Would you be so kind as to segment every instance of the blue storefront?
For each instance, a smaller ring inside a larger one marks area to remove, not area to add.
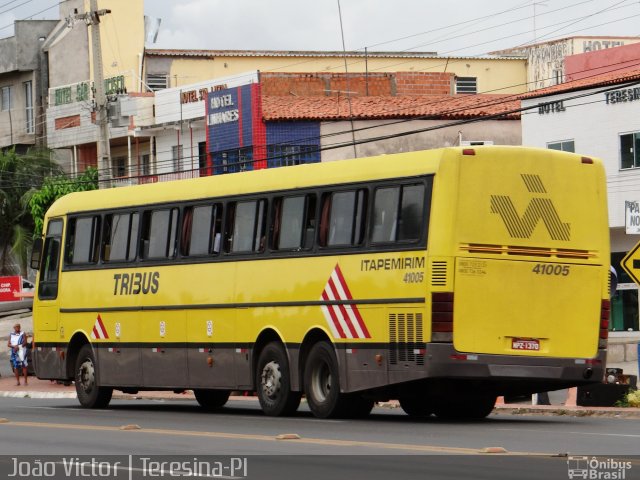
[[[263,122],[260,84],[251,84],[239,87],[209,92],[206,110],[207,137],[207,163],[209,174],[222,174],[250,170],[319,162],[320,158],[320,122]]]

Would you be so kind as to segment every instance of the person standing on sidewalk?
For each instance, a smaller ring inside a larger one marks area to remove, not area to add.
[[[26,348],[27,341],[26,334],[21,331],[21,325],[17,322],[14,326],[14,331],[10,334],[7,346],[11,349],[11,355],[10,360],[13,368],[17,383],[17,385],[20,385],[20,372],[22,371],[25,385],[28,385],[27,361]]]

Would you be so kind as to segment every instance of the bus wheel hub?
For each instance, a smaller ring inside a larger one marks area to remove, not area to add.
[[[273,398],[277,394],[281,387],[281,374],[279,366],[276,362],[272,361],[263,366],[261,380],[262,378],[262,387],[264,392],[268,397]]]

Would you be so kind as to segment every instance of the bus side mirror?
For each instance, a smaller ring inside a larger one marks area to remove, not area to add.
[[[43,243],[43,239],[39,237],[34,240],[30,261],[30,267],[35,270],[38,270],[40,266],[42,251]]]

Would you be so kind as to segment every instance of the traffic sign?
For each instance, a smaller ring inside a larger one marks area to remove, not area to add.
[[[621,264],[625,271],[626,271],[636,284],[640,286],[640,242],[638,242],[627,254],[622,260]]]

